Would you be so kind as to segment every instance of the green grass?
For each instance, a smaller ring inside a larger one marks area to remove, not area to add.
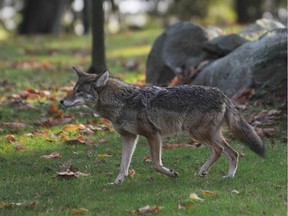
[[[199,169],[209,156],[210,152],[206,147],[188,149],[184,148],[163,151],[163,164],[180,172],[180,177],[176,179],[169,178],[154,171],[150,163],[143,161],[150,152],[145,139],[140,138],[130,169],[137,171],[134,177],[129,176],[121,186],[108,185],[116,178],[119,171],[122,139],[113,131],[98,130],[94,135],[82,135],[86,138],[93,140],[93,145],[67,144],[63,137],[74,139],[80,135],[78,131],[69,131],[57,137],[57,132],[63,131],[64,124],[47,128],[38,125],[37,121],[53,117],[48,111],[51,103],[57,103],[67,92],[58,90],[64,86],[72,86],[75,76],[71,71],[73,64],[87,70],[90,60],[90,36],[78,37],[64,35],[60,37],[13,37],[0,42],[0,50],[6,50],[0,53],[0,80],[6,80],[7,84],[0,85],[0,215],[73,215],[72,209],[87,208],[86,215],[131,215],[131,211],[148,205],[163,207],[156,215],[286,215],[287,206],[287,146],[280,138],[286,130],[286,121],[277,123],[277,134],[269,139],[263,139],[267,148],[267,159],[261,159],[235,140],[230,142],[233,147],[245,155],[241,158],[235,178],[231,179],[222,178],[228,170],[228,162],[224,156],[214,165],[206,179],[196,176]],[[136,82],[144,77],[146,55],[150,47],[160,30],[147,30],[140,32],[131,32],[120,35],[109,36],[106,41],[108,65],[113,75],[130,82]],[[66,110],[64,116],[72,119],[71,123],[97,126],[104,123],[100,118],[95,118],[89,110],[82,108],[78,109]],[[57,176],[57,172],[63,171],[62,164],[70,160],[81,172],[90,174],[89,176],[71,179],[62,179]],[[28,88],[47,90],[55,97],[40,97],[19,101],[12,96]],[[129,59],[136,59],[140,61],[140,67],[135,71],[128,73],[122,64]],[[165,143],[188,143],[188,136],[180,134],[165,139]],[[26,123],[28,127],[21,129],[1,126],[1,122],[14,122],[19,121]],[[64,158],[46,160],[40,157],[58,151]],[[24,133],[31,133],[36,130],[47,131],[47,135],[27,137]],[[188,199],[191,193],[197,193],[204,201],[194,202]],[[23,205],[1,208],[1,203],[21,203]],[[215,196],[204,196],[200,193],[204,190],[213,191]],[[10,134],[14,135],[17,141],[10,143],[5,137]],[[26,147],[23,151],[15,150],[17,145]],[[33,109],[24,106],[23,101],[33,105]],[[98,154],[107,154],[111,156],[103,159]],[[179,204],[189,208],[179,209]],[[238,194],[231,191],[238,190]],[[28,64],[23,66],[23,62]],[[103,143],[103,139],[108,141]]]

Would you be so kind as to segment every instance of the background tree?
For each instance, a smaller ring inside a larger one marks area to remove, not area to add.
[[[61,23],[61,19],[64,12],[67,0],[24,0],[24,8],[22,12],[22,16],[23,18],[18,30],[19,34],[60,34],[62,26]]]
[[[103,0],[92,0],[91,3],[91,8],[92,12],[91,13],[92,23],[91,28],[92,26],[92,62],[90,67],[88,71],[90,73],[94,73],[98,74],[103,72],[107,69],[106,64],[105,47],[105,43],[104,22],[104,17]]]

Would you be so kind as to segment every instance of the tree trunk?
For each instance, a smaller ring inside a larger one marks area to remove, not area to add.
[[[237,13],[238,18],[237,21],[239,23],[244,23],[242,24],[254,22],[256,20],[261,18],[263,13],[263,0],[236,0],[235,3],[235,9]]]
[[[25,0],[25,6],[22,12],[23,19],[20,25],[18,30],[19,34],[59,34],[61,31],[61,18],[65,9],[66,4],[68,0]]]
[[[94,73],[99,74],[104,72],[107,70],[106,63],[105,51],[104,20],[103,0],[92,0],[91,2],[92,10],[91,14],[92,18],[92,63],[88,71],[90,73]]]
[[[91,9],[91,4],[90,0],[84,0],[84,7],[82,13],[82,21],[84,28],[84,34],[88,34],[90,29],[90,24],[91,12],[90,7]]]

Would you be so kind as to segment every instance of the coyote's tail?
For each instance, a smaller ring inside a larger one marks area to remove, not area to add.
[[[241,117],[237,110],[234,109],[232,105],[229,104],[227,108],[226,114],[227,122],[233,134],[237,138],[245,144],[254,152],[260,156],[263,157],[265,156],[265,149],[263,144],[260,138],[256,133],[254,129]]]

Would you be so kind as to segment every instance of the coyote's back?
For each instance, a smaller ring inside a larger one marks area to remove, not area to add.
[[[121,183],[128,174],[128,170],[137,141],[139,135],[144,136],[147,140],[150,147],[153,164],[156,170],[169,176],[178,176],[177,172],[162,165],[161,155],[162,135],[169,135],[181,131],[185,131],[191,134],[193,138],[208,146],[212,151],[212,155],[199,171],[199,176],[205,176],[212,165],[220,156],[223,151],[226,154],[230,161],[229,171],[227,176],[233,177],[236,171],[238,162],[238,153],[230,147],[222,135],[221,129],[224,124],[227,123],[233,134],[243,142],[253,151],[259,155],[264,157],[264,147],[259,137],[251,126],[247,124],[234,107],[232,103],[219,89],[208,87],[187,85],[174,87],[150,87],[140,88],[109,77],[108,71],[98,76],[87,74],[76,69],[74,69],[77,73],[79,78],[74,88],[72,93],[65,98],[60,102],[63,106],[67,107],[84,104],[88,106],[103,117],[108,118],[112,123],[116,131],[121,135],[124,140],[121,165],[119,174],[115,181],[116,184]]]

